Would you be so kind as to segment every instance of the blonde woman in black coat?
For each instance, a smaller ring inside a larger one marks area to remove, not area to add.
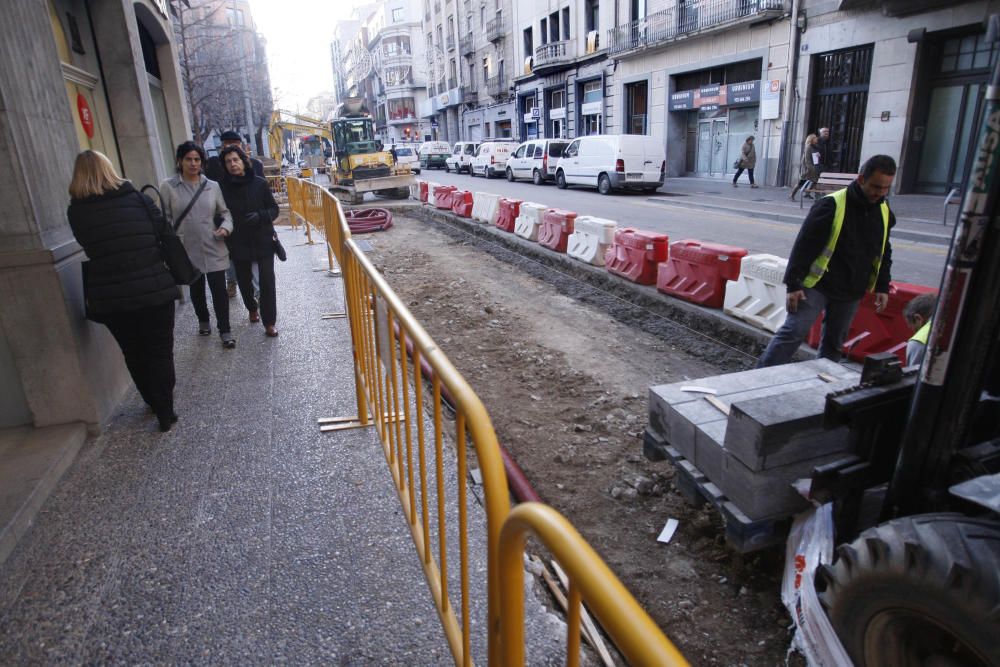
[[[72,198],[67,214],[72,231],[89,258],[85,298],[92,318],[107,326],[122,350],[128,370],[141,396],[157,416],[160,430],[168,431],[177,420],[173,399],[175,380],[173,353],[174,301],[181,296],[174,280],[164,264],[156,236],[172,235],[173,231],[149,198],[136,190],[130,182],[120,177],[106,156],[96,151],[86,150],[77,156],[69,192]]]

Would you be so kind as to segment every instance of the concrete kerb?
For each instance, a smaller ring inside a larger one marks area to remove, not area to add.
[[[749,369],[770,340],[771,334],[725,314],[721,311],[692,304],[661,293],[652,286],[642,286],[610,274],[602,267],[595,267],[560,253],[556,253],[516,236],[486,225],[429,207],[408,207],[399,207],[398,213],[420,219],[426,222],[447,223],[441,231],[470,234],[597,289],[617,299],[650,312],[651,317],[641,318],[637,323],[633,314],[629,323],[655,335],[662,335],[663,331],[650,320],[662,318],[734,349],[725,359],[720,359],[717,352],[707,353],[701,345],[678,341],[677,345],[697,356],[710,356],[714,362]],[[815,357],[815,350],[803,345],[795,356],[795,360],[806,360]],[[613,309],[609,313],[618,319],[624,314]],[[595,304],[602,308],[608,304]]]

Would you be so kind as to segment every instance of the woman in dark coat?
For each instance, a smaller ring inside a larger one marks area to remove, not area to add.
[[[107,157],[97,151],[85,150],[77,156],[69,191],[72,199],[67,214],[72,231],[89,258],[85,296],[92,319],[107,326],[122,350],[128,370],[141,396],[157,416],[161,431],[168,431],[177,420],[173,402],[175,379],[173,353],[174,302],[181,294],[164,263],[156,237],[172,235],[173,231],[150,199],[136,190],[130,182],[118,176]]]
[[[274,264],[274,245],[275,231],[272,223],[278,216],[279,210],[266,179],[254,175],[252,164],[242,149],[237,146],[228,146],[222,150],[220,157],[226,172],[221,185],[226,204],[232,216],[233,232],[227,239],[231,259],[236,270],[237,280],[243,301],[249,312],[249,321],[256,322],[263,318],[266,336],[277,337],[276,320],[276,298]],[[255,300],[252,280],[252,265],[258,263],[260,303]]]

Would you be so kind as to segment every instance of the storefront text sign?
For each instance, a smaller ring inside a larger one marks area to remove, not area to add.
[[[556,108],[550,109],[549,114],[549,119],[564,119],[566,116],[566,111],[565,107]]]
[[[750,106],[758,103],[761,98],[761,81],[751,81],[731,84],[715,84],[704,86],[693,90],[679,91],[671,94],[668,107],[669,111],[678,111],[700,109],[707,110],[706,107],[717,108],[727,106]]]
[[[596,115],[602,113],[602,103],[603,102],[599,101],[592,102],[581,104],[581,115]]]

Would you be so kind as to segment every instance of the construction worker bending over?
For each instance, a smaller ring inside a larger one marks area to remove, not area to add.
[[[881,312],[888,302],[891,262],[890,230],[896,221],[885,199],[893,182],[897,167],[892,157],[876,154],[864,164],[858,177],[850,186],[822,198],[815,203],[803,223],[794,244],[783,281],[786,286],[786,318],[758,361],[758,368],[788,363],[820,313],[824,313],[819,356],[836,361],[841,359],[841,348],[861,299],[867,291],[874,291],[876,311]]]
[[[916,296],[907,303],[903,310],[904,319],[914,333],[907,343],[906,352],[906,366],[912,366],[922,364],[931,326],[931,320],[938,296],[934,293],[928,293]]]

